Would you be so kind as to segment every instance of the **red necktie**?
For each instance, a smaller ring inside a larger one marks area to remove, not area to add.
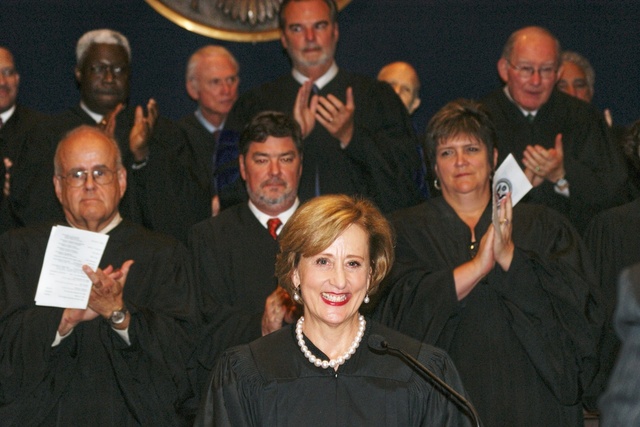
[[[278,236],[276,232],[282,223],[280,219],[278,218],[272,218],[267,221],[268,230],[271,236],[276,240]]]

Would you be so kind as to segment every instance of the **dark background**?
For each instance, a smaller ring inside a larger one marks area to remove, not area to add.
[[[579,51],[590,60],[596,71],[596,86],[594,102],[600,109],[611,108],[616,123],[627,124],[640,117],[640,107],[637,101],[640,78],[636,65],[640,63],[640,2],[607,0],[593,1],[531,1],[353,0],[340,14],[340,41],[336,57],[339,65],[351,70],[374,76],[383,64],[402,59],[415,65],[422,81],[422,105],[416,114],[420,127],[444,103],[458,97],[478,98],[500,85],[495,66],[506,38],[512,31],[526,25],[543,25],[558,36],[564,48]],[[0,43],[13,51],[21,75],[20,102],[47,112],[57,112],[79,101],[73,74],[75,43],[85,31],[106,27],[121,31],[129,38],[132,48],[132,79],[131,102],[139,105],[154,96],[159,102],[161,113],[171,118],[178,118],[193,111],[195,106],[184,91],[184,68],[189,55],[201,45],[219,43],[230,49],[241,63],[241,92],[288,71],[289,63],[278,41],[254,44],[219,41],[187,31],[161,16],[142,0],[0,0]]]

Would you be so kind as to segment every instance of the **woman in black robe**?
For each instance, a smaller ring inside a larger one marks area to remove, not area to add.
[[[366,303],[393,263],[393,247],[390,226],[370,202],[335,195],[315,198],[300,208],[286,224],[280,236],[281,251],[276,261],[276,273],[280,283],[303,308],[303,315],[296,324],[279,330],[250,343],[225,351],[215,368],[206,399],[195,424],[199,426],[462,426],[469,425],[469,418],[447,395],[436,388],[420,374],[391,353],[374,351],[383,340],[395,347],[405,350],[461,394],[465,393],[455,368],[446,353],[364,318],[359,312],[362,303]],[[374,344],[367,345],[371,336]]]
[[[392,221],[397,233],[396,259],[385,293],[376,310],[376,317],[388,326],[422,341],[442,348],[450,354],[472,399],[477,406],[480,417],[487,426],[577,426],[582,424],[581,389],[593,374],[595,361],[595,338],[599,333],[599,316],[591,296],[587,272],[589,261],[579,237],[565,218],[544,206],[520,204],[512,209],[510,195],[499,201],[492,196],[491,179],[498,155],[494,127],[481,105],[459,99],[448,104],[429,122],[426,151],[430,157],[442,195],[423,204],[397,213]]]

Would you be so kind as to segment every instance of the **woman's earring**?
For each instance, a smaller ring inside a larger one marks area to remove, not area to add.
[[[293,297],[296,302],[300,303],[301,299],[299,292],[300,287],[299,286],[295,287],[295,288]]]
[[[365,303],[363,304],[368,304],[370,301],[370,299],[367,293],[363,301]]]
[[[440,190],[441,190],[441,188],[439,184],[438,179],[436,178],[433,183],[435,189]]]

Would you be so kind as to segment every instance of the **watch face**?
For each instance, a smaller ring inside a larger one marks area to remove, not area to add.
[[[116,324],[116,325],[121,323],[125,320],[126,316],[126,312],[124,311],[114,311],[111,316],[110,321],[112,324]]]

